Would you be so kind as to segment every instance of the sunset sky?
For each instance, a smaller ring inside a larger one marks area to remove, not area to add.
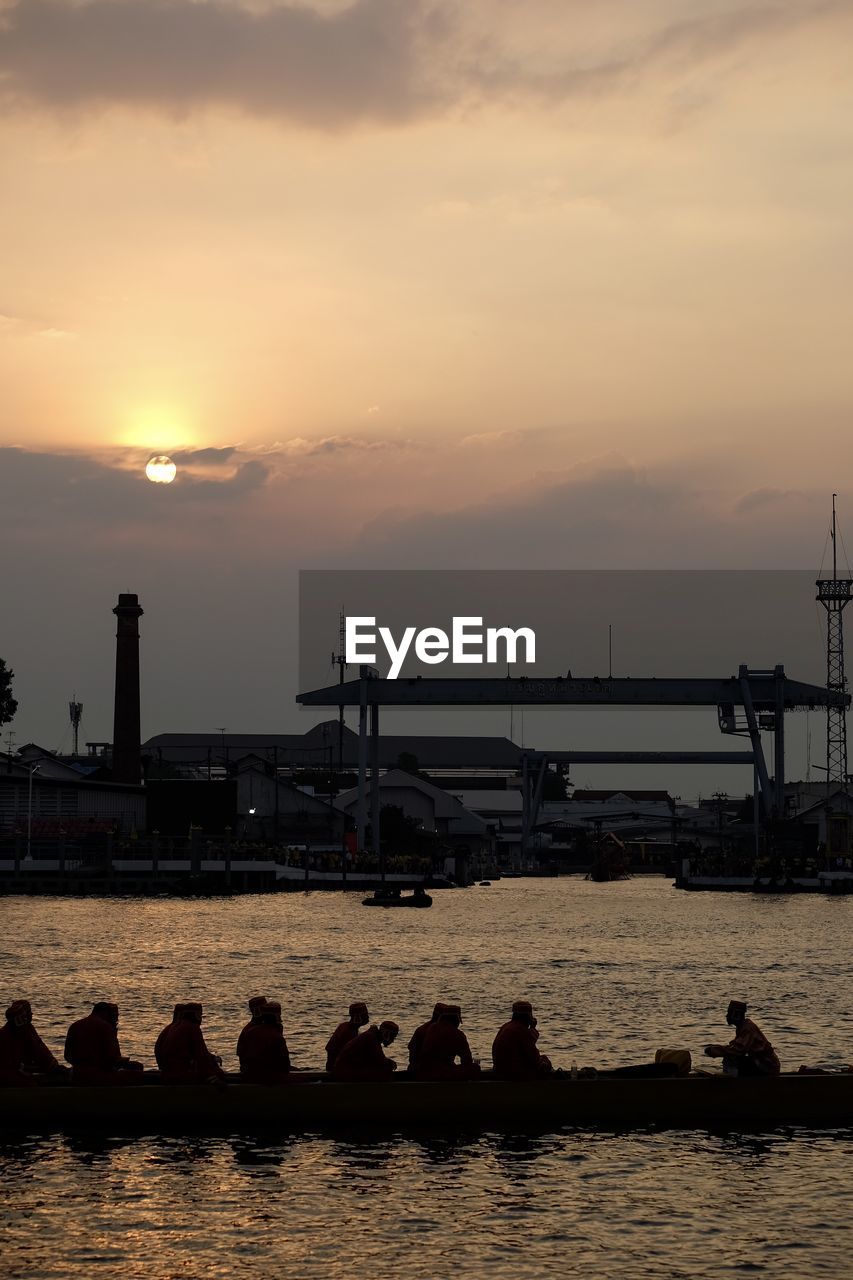
[[[853,291],[853,5],[834,0],[308,0],[301,4],[227,0],[0,0],[0,65],[3,269],[0,286],[0,532],[3,548],[1,654],[17,672],[18,739],[58,745],[72,691],[86,704],[85,738],[110,737],[112,608],[118,590],[138,591],[146,611],[144,731],[300,729],[310,721],[293,707],[295,570],[307,566],[536,567],[818,567],[833,488],[852,545],[850,320]],[[179,466],[174,485],[150,485],[142,471],[150,454],[168,453]]]

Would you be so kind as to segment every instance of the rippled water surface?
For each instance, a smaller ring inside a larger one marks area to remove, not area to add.
[[[668,1133],[595,1134],[566,1132],[549,1135],[487,1134],[285,1139],[257,1133],[209,1138],[36,1138],[0,1144],[2,1271],[15,1277],[350,1277],[540,1276],[711,1277],[754,1271],[776,1277],[851,1276],[853,1134],[790,1131],[750,1136]],[[42,1036],[59,1052],[66,1026],[99,997],[120,1002],[123,1052],[151,1061],[153,1040],[178,998],[203,1000],[207,1041],[231,1068],[247,997],[258,992],[282,999],[289,1046],[298,1065],[322,1066],[322,1046],[351,999],[367,998],[373,1018],[394,1017],[407,1035],[439,998],[460,1000],[473,1050],[484,1058],[513,998],[532,998],[540,1018],[541,1046],[559,1066],[649,1061],[658,1045],[685,1045],[697,1055],[705,1041],[728,1038],[722,1016],[729,997],[747,997],[787,1068],[805,1062],[836,1066],[853,1060],[851,901],[809,897],[776,898],[679,893],[662,880],[596,886],[579,880],[502,882],[490,888],[437,893],[430,912],[364,910],[359,895],[316,894],[195,901],[0,900],[2,996],[29,995]]]

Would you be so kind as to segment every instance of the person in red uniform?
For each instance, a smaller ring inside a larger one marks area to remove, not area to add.
[[[399,1033],[399,1027],[395,1022],[387,1020],[376,1026],[372,1026],[352,1040],[342,1049],[336,1060],[332,1073],[333,1080],[360,1082],[388,1080],[396,1069],[396,1063],[384,1054],[383,1047],[389,1047]]]
[[[456,1005],[446,1005],[438,1020],[427,1027],[417,1061],[416,1077],[421,1080],[468,1080],[480,1074],[479,1066],[474,1063],[467,1038],[461,1028],[461,1008]]]
[[[409,1073],[413,1075],[417,1074],[420,1054],[426,1034],[438,1021],[446,1007],[445,1003],[437,1002],[434,1007],[430,1020],[416,1028],[408,1044],[409,1065],[408,1067]]]
[[[0,1029],[0,1085],[26,1085],[36,1083],[34,1076],[38,1074],[53,1074],[62,1073],[63,1069],[39,1036],[32,1024],[32,1011],[30,1003],[25,1000],[15,1000],[5,1012],[5,1023]]]
[[[170,1030],[180,1019],[182,1013],[185,1008],[184,1004],[179,1003],[174,1006],[172,1022],[165,1027],[159,1034],[155,1043],[154,1054],[159,1070],[163,1070],[162,1052],[165,1041]]]
[[[512,1007],[512,1018],[499,1029],[492,1046],[492,1056],[495,1075],[500,1078],[519,1081],[540,1078],[553,1070],[550,1061],[537,1050],[536,1043],[538,1037],[531,1004],[527,1001],[515,1001]]]
[[[778,1075],[781,1069],[779,1059],[768,1039],[753,1021],[746,1017],[747,1005],[741,1001],[730,1001],[726,1017],[727,1023],[735,1028],[736,1036],[728,1045],[710,1044],[705,1047],[704,1053],[710,1057],[722,1057],[725,1073],[741,1076],[767,1076]]]
[[[182,1005],[178,1016],[161,1034],[158,1040],[160,1051],[158,1058],[161,1074],[163,1084],[175,1085],[223,1082],[225,1078],[219,1059],[208,1049],[201,1028],[203,1017],[203,1005],[194,1002]]]
[[[120,1049],[117,1032],[119,1017],[118,1005],[106,1002],[99,1002],[94,1005],[91,1014],[73,1023],[67,1032],[64,1055],[72,1068],[72,1083],[82,1085],[118,1085],[143,1083],[142,1065],[123,1056]]]
[[[363,1002],[355,1002],[349,1005],[349,1019],[339,1024],[326,1044],[326,1070],[331,1071],[338,1056],[344,1046],[357,1037],[361,1027],[368,1025],[369,1021],[369,1014],[367,1005]]]
[[[258,1011],[257,1016],[241,1033],[238,1045],[241,1078],[248,1083],[271,1085],[287,1083],[291,1073],[291,1063],[280,1014],[280,1005],[274,1002],[267,1002]]]
[[[248,1006],[250,1013],[250,1020],[244,1027],[238,1037],[237,1048],[237,1056],[240,1057],[241,1051],[241,1045],[245,1034],[252,1026],[256,1025],[260,1012],[267,1003],[267,998],[264,996],[257,996],[249,999]]]

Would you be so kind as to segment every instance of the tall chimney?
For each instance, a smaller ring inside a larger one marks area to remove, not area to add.
[[[136,594],[120,594],[113,612],[117,618],[116,675],[115,690],[112,771],[113,781],[137,784],[141,782],[140,684],[139,671],[139,634],[138,619],[143,613]]]

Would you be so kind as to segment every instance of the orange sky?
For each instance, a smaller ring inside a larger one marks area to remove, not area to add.
[[[137,7],[115,0],[5,4],[0,59],[5,78],[2,337],[3,442],[45,447],[247,445],[344,435],[439,445],[478,433],[549,429],[549,450],[571,460],[600,453],[600,440],[646,464],[706,447],[709,431],[721,453],[753,429],[752,455],[766,454],[769,433],[818,478],[815,435],[829,447],[846,428],[851,397],[846,348],[851,278],[851,10],[846,4],[612,1],[597,7],[545,0],[508,4],[358,2],[345,14],[331,4],[305,47],[327,84],[304,77],[286,93],[262,55],[263,38],[290,50],[299,34],[270,18],[294,14],[285,4],[251,15],[239,4],[157,0],[143,26],[160,63],[139,46]],[[228,12],[237,32],[269,22],[232,66],[213,20]],[[80,45],[96,36],[98,43],[102,85]],[[325,46],[342,46],[345,85]],[[366,52],[362,42],[381,37],[388,47]],[[518,474],[511,450],[502,474]]]

